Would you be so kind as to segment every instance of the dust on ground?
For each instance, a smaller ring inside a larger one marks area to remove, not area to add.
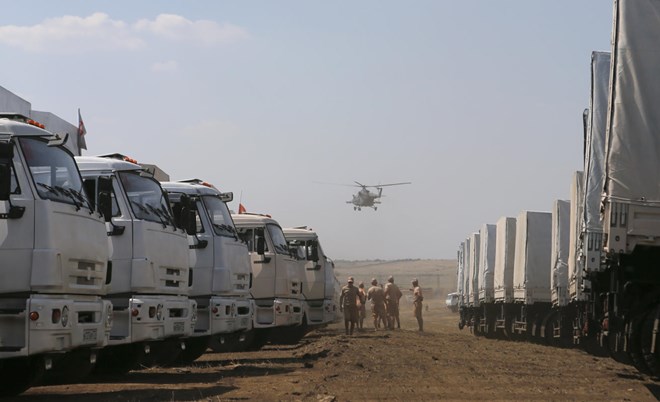
[[[25,401],[96,401],[111,400],[144,401],[181,400],[216,401],[255,400],[261,401],[294,400],[309,401],[412,400],[512,400],[655,401],[660,394],[660,384],[639,373],[632,367],[618,363],[609,358],[596,357],[576,349],[561,349],[537,344],[475,337],[466,329],[460,331],[457,327],[458,316],[445,308],[442,297],[424,297],[429,309],[424,311],[425,332],[418,332],[409,301],[403,297],[401,309],[402,328],[398,330],[373,330],[373,323],[368,320],[364,330],[349,336],[344,334],[343,322],[313,331],[296,346],[266,346],[262,351],[223,354],[207,353],[191,366],[180,368],[152,368],[102,382],[32,388],[14,400]],[[376,275],[365,271],[365,277]],[[451,288],[450,284],[441,283],[443,287]]]

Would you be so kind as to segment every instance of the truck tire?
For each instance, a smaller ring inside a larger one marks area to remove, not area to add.
[[[646,364],[651,373],[656,376],[660,375],[660,359],[657,357],[660,352],[658,348],[660,345],[659,339],[655,339],[655,345],[653,345],[653,335],[654,329],[658,324],[660,313],[660,306],[657,306],[651,310],[644,320],[641,329],[641,350]],[[655,346],[655,352],[652,352],[653,346]]]
[[[630,321],[628,325],[627,335],[629,348],[629,354],[634,366],[639,371],[646,374],[651,374],[651,371],[647,365],[642,348],[642,332],[644,328],[644,324],[649,315],[651,315],[652,311],[644,311],[634,316]]]
[[[9,397],[18,395],[29,388],[40,380],[45,370],[42,358],[34,357],[22,357],[18,358],[4,359],[0,360],[0,397]]]
[[[181,351],[171,365],[177,367],[192,365],[191,364],[205,353],[209,347],[210,340],[210,336],[199,337],[189,338],[185,340],[185,349]]]

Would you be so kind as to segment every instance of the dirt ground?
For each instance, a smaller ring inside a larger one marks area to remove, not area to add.
[[[654,401],[660,393],[660,384],[609,358],[594,357],[578,350],[553,348],[540,345],[474,337],[468,330],[459,331],[456,324],[457,316],[444,308],[442,299],[428,300],[429,310],[424,312],[425,332],[419,334],[407,301],[402,307],[402,330],[375,330],[371,323],[365,323],[366,330],[349,337],[344,334],[343,322],[309,333],[299,345],[282,347],[266,346],[262,351],[225,354],[208,353],[190,367],[135,371],[116,381],[32,388],[15,400],[52,401],[90,401],[113,400],[141,401],[184,400],[214,401],[251,400],[355,401],[362,400],[509,400]]]
[[[253,400],[259,401],[294,400],[308,401],[417,400],[467,400],[494,401],[498,400],[655,401],[660,395],[660,383],[638,373],[635,369],[608,358],[595,357],[577,349],[560,349],[541,345],[475,337],[466,329],[460,331],[457,326],[458,316],[445,308],[443,294],[454,289],[455,265],[452,261],[427,260],[399,262],[344,263],[337,264],[337,275],[343,283],[347,275],[355,275],[357,281],[393,274],[399,284],[409,283],[410,278],[419,276],[421,286],[432,288],[424,296],[429,311],[424,311],[425,332],[419,334],[410,303],[404,296],[401,308],[402,330],[374,330],[371,322],[365,322],[365,330],[350,336],[344,334],[343,322],[311,332],[296,346],[266,346],[262,351],[224,354],[208,353],[191,366],[183,368],[158,368],[132,372],[113,381],[32,388],[14,400],[23,401],[152,401],[175,400],[217,401]]]

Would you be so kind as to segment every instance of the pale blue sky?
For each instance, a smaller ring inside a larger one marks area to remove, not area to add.
[[[1,85],[31,102],[34,109],[50,111],[75,124],[80,106],[87,128],[88,155],[116,152],[128,154],[142,162],[158,164],[175,179],[200,177],[241,198],[248,211],[270,213],[284,226],[309,225],[319,232],[327,254],[334,259],[454,258],[458,243],[484,223],[494,223],[501,215],[514,216],[522,209],[549,211],[555,198],[568,199],[571,173],[582,168],[582,110],[588,106],[590,51],[609,51],[612,4],[608,0],[554,1],[511,0],[355,1],[213,1],[209,0],[129,1],[62,0],[0,1]],[[367,184],[412,181],[413,185],[387,188],[379,211],[354,212],[349,204],[353,188],[321,185],[314,182],[351,183],[355,180]]]

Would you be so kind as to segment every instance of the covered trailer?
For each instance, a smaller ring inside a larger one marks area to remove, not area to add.
[[[551,300],[554,306],[562,307],[568,304],[568,266],[570,242],[570,201],[564,200],[555,200],[552,212],[552,236],[551,259],[551,268],[552,272],[551,277]]]
[[[478,326],[475,332],[478,334],[483,334],[487,336],[494,335],[495,327],[496,314],[494,302],[494,277],[496,246],[497,227],[493,224],[484,224],[480,231],[480,258],[478,284],[479,290],[479,309],[475,313],[478,318]]]
[[[508,335],[511,330],[511,318],[514,314],[513,312],[509,313],[513,306],[513,276],[515,253],[516,227],[516,218],[508,217],[502,217],[497,221],[496,228],[496,248],[494,278],[494,298],[498,315],[495,324],[496,333]]]
[[[660,1],[620,1],[615,2],[607,121],[606,126],[605,175],[603,202],[605,269],[589,274],[594,298],[594,314],[601,325],[600,337],[606,341],[611,354],[619,360],[627,354],[639,369],[660,376],[660,338],[657,333],[660,322],[660,188],[658,176],[660,168],[660,81],[657,77],[660,66]]]
[[[497,221],[496,249],[496,253],[494,275],[494,298],[496,302],[510,303],[513,302],[513,275],[515,251],[516,225],[516,218],[508,217],[502,217]]]
[[[518,307],[513,325],[513,331],[519,334],[525,334],[529,336],[539,336],[541,324],[551,305],[550,289],[551,257],[552,213],[545,212],[521,211],[517,219],[513,283],[514,291],[514,302]]]
[[[471,235],[470,246],[470,264],[468,268],[470,272],[470,278],[471,282],[470,287],[469,303],[470,307],[479,305],[479,289],[478,285],[479,275],[478,277],[480,258],[480,242],[481,240],[479,232],[476,232]]]

